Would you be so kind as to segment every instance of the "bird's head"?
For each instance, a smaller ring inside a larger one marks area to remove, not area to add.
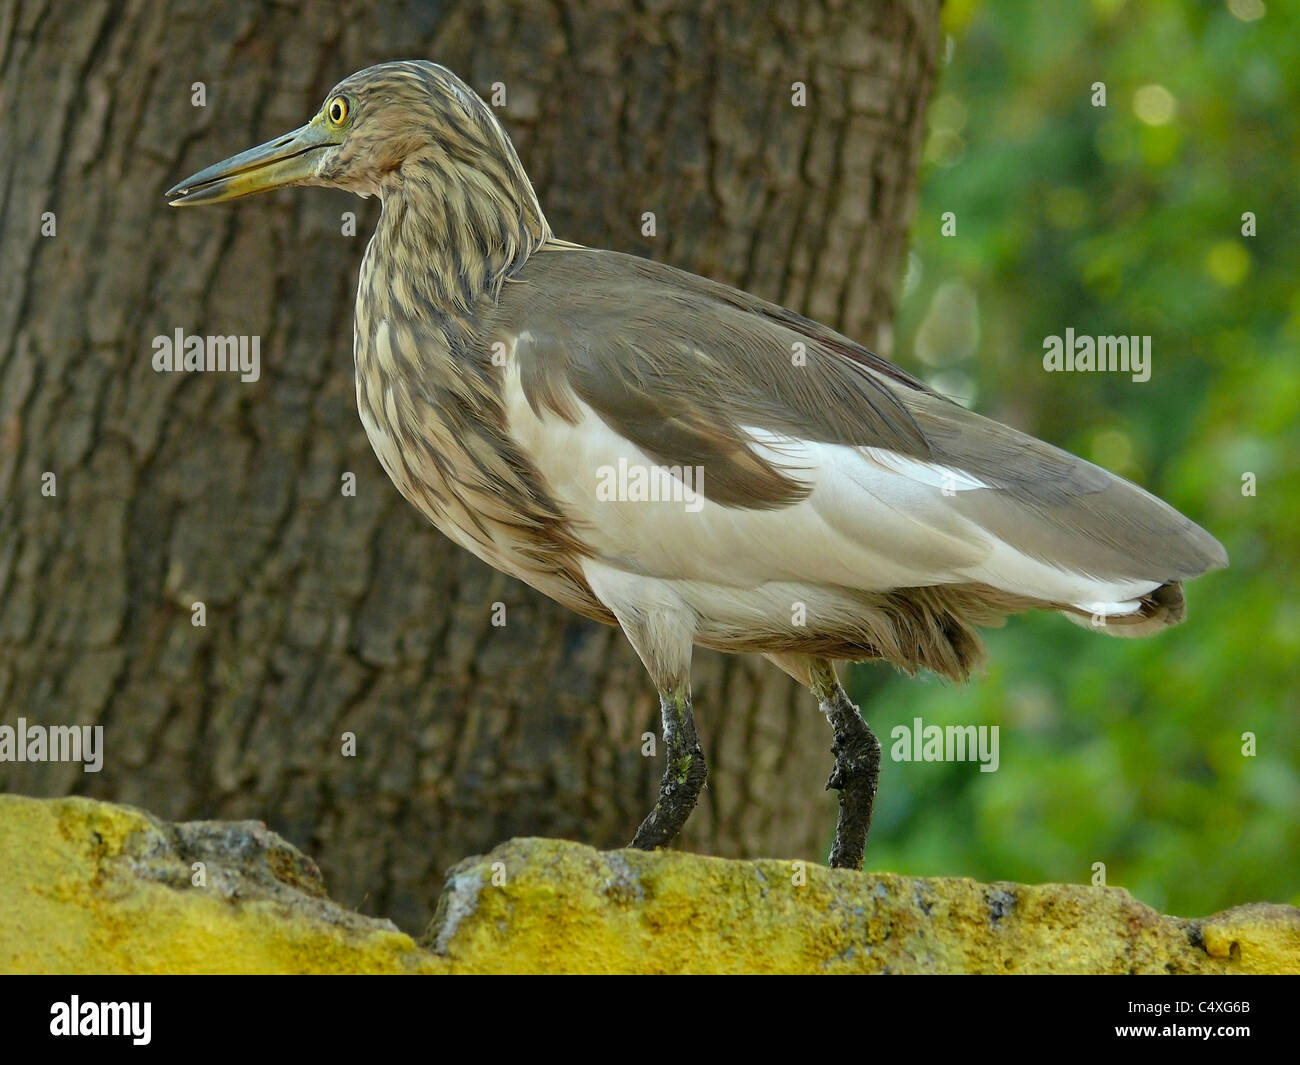
[[[421,171],[434,196],[489,195],[540,211],[530,183],[506,134],[488,105],[448,69],[427,61],[399,61],[369,67],[346,78],[328,93],[320,110],[302,127],[201,170],[166,193],[173,207],[210,204],[286,186],[311,185],[341,188],[363,196],[382,195]]]

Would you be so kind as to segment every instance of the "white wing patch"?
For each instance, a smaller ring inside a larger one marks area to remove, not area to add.
[[[955,468],[919,461],[886,449],[865,447],[860,449],[874,462],[886,469],[937,488],[951,492],[985,489],[991,487],[970,474]]]
[[[708,468],[703,468],[703,505],[691,509],[679,503],[597,499],[597,471],[624,463],[654,465],[656,461],[609,427],[589,406],[575,399],[576,425],[544,411],[539,419],[524,396],[512,349],[504,377],[504,394],[510,430],[586,543],[606,562],[649,577],[727,587],[730,595],[758,596],[765,585],[839,586],[874,592],[941,584],[980,582],[1019,595],[1090,609],[1100,603],[1105,613],[1117,615],[1138,610],[1137,599],[1159,586],[1159,581],[1096,578],[1026,555],[954,509],[950,500],[956,492],[995,490],[967,472],[920,461],[881,448],[863,448],[809,441],[755,428],[747,429],[756,453],[811,490],[805,499],[776,511],[727,508],[709,500]]]

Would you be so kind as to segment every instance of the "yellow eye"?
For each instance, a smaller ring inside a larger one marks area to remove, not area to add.
[[[331,123],[336,126],[342,126],[348,117],[349,109],[347,98],[341,96],[337,96],[328,104],[327,114]]]

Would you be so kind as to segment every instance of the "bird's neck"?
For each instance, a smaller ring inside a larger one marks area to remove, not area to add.
[[[382,215],[367,257],[376,275],[371,282],[385,286],[391,297],[410,301],[419,314],[439,313],[463,322],[474,317],[486,302],[495,302],[502,286],[551,235],[532,186],[517,160],[503,160],[499,167],[486,167],[480,159],[473,168],[434,155],[409,157],[398,175],[382,189]]]

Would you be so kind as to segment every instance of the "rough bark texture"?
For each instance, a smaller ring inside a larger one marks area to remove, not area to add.
[[[18,0],[0,6],[0,722],[104,724],[107,761],[98,775],[67,764],[0,764],[0,788],[40,795],[78,793],[148,806],[166,818],[259,818],[319,858],[336,899],[414,928],[432,907],[449,864],[516,835],[557,835],[604,847],[624,844],[652,803],[660,765],[641,755],[642,733],[658,731],[656,696],[619,633],[572,616],[449,545],[397,496],[369,449],[355,412],[350,350],[355,276],[378,206],[324,190],[294,190],[200,213],[167,210],[161,191],[198,167],[304,122],[339,77],[382,59],[423,55],[444,62],[486,95],[500,81],[508,94],[501,112],[558,234],[584,243],[649,255],[742,286],[886,347],[938,40],[937,0],[878,2],[458,2],[400,5]],[[694,698],[713,777],[683,845],[713,854],[823,856],[834,819],[834,796],[823,793],[830,735],[811,699],[763,661],[699,654]],[[262,379],[154,373],[151,338],[175,331],[261,336]],[[342,212],[357,211],[357,236],[341,236]],[[807,107],[791,106],[794,81],[807,83]],[[356,733],[357,757],[340,755],[342,733]],[[657,236],[640,235],[645,211],[656,213]],[[191,625],[193,602],[206,603],[206,627]],[[56,236],[42,236],[42,212],[55,212]],[[192,107],[192,83],[202,81],[208,105]],[[506,626],[492,625],[494,602],[506,604]],[[357,475],[355,498],[340,489],[347,471]],[[55,474],[57,495],[41,493],[45,473]]]

